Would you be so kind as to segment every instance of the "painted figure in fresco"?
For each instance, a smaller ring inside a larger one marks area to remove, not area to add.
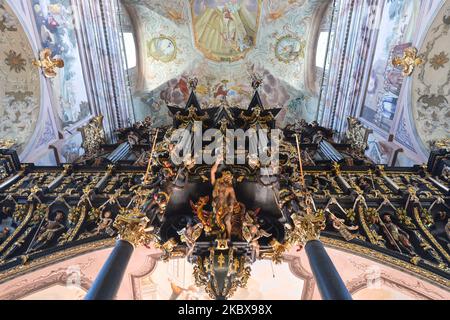
[[[61,211],[57,211],[54,220],[49,220],[47,217],[47,223],[42,229],[41,233],[36,242],[31,249],[34,251],[38,250],[55,240],[59,233],[65,229],[63,222],[66,215]]]
[[[167,300],[198,300],[205,299],[204,295],[200,289],[200,288],[194,285],[189,286],[187,289],[181,287],[177,285],[172,281],[174,280],[169,279],[169,280],[171,284],[172,293],[169,299]]]
[[[413,247],[409,239],[409,235],[395,224],[393,223],[390,215],[384,215],[382,219],[384,223],[383,231],[390,244],[399,249],[402,247],[407,250],[407,252],[414,256],[415,254]]]
[[[239,214],[240,206],[237,200],[233,184],[233,174],[229,171],[222,172],[222,176],[220,178],[216,178],[216,174],[219,166],[223,161],[223,157],[219,156],[215,164],[211,170],[211,183],[213,186],[213,197],[212,206],[216,221],[221,229],[226,232],[226,237],[230,240],[232,229],[232,217],[235,212]]]
[[[212,1],[195,1],[193,10],[194,20],[194,27],[196,35],[196,42],[199,47],[208,57],[219,61],[225,58],[233,58],[233,56],[238,56],[254,45],[256,39],[257,29],[257,15],[259,14],[256,2],[248,4],[241,1],[233,0],[227,1],[216,0]]]

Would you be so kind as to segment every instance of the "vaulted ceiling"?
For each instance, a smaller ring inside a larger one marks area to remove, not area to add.
[[[39,72],[32,66],[33,52],[30,43],[24,30],[20,23],[18,18],[10,7],[6,3],[0,2],[0,83],[2,84],[0,90],[0,138],[5,139],[12,139],[19,153],[23,150],[26,144],[30,139],[35,129],[39,114],[40,102],[40,91]]]
[[[450,76],[448,64],[450,60],[449,55],[448,44],[450,40],[450,36],[448,31],[450,27],[450,0],[442,8],[431,26],[426,36],[420,52],[423,56],[425,63],[419,66],[417,72],[414,73],[412,87],[412,111],[417,132],[425,152],[431,148],[434,142],[444,137],[450,137],[450,124],[448,120],[450,116],[449,99],[450,101]]]
[[[166,104],[176,104],[181,105],[186,102],[189,92],[187,81],[189,77],[197,77],[200,82],[196,92],[203,106],[218,104],[226,97],[229,104],[246,108],[253,93],[250,76],[255,73],[264,78],[264,84],[261,90],[262,101],[269,107],[281,106],[285,107],[279,121],[285,123],[301,117],[311,121],[316,117],[318,77],[321,71],[316,68],[316,45],[321,28],[325,29],[330,0],[293,0],[285,1],[263,0],[168,0],[161,1],[146,0],[123,0],[135,29],[138,53],[138,70],[134,88],[135,107],[138,118],[151,114],[159,114],[159,122],[166,122]]]

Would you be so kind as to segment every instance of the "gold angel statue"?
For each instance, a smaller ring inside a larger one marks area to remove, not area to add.
[[[56,69],[59,68],[63,68],[64,66],[64,60],[60,58],[58,58],[52,57],[52,53],[51,49],[47,48],[40,52],[39,59],[39,60],[34,59],[32,62],[33,65],[42,69],[43,73],[46,78],[54,78],[57,76]]]

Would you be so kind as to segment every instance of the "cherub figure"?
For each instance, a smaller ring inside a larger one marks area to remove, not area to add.
[[[57,211],[54,220],[46,219],[47,221],[40,236],[38,238],[35,244],[33,245],[32,250],[35,251],[40,249],[54,240],[55,240],[59,232],[64,230],[65,228],[63,221],[65,217],[64,213],[61,211]]]
[[[113,222],[112,215],[111,211],[106,211],[100,218],[97,226],[93,231],[91,234],[92,235],[97,235],[105,233],[110,233],[111,229],[112,228],[110,228]]]
[[[244,219],[242,225],[242,235],[245,240],[249,243],[257,242],[260,238],[264,237],[268,237],[273,236],[269,233],[268,233],[263,229],[261,227],[257,221],[257,217],[260,212],[260,208],[254,211],[250,211],[250,210],[245,213]]]
[[[334,214],[330,214],[330,218],[333,226],[346,241],[350,241],[356,238],[360,238],[361,237],[350,232],[351,231],[355,231],[359,229],[359,227],[357,226],[347,226],[345,223],[345,219],[341,219],[337,218]]]
[[[177,232],[180,237],[182,242],[186,243],[188,250],[187,257],[189,258],[192,254],[193,251],[195,247],[195,244],[199,237],[200,237],[203,230],[203,225],[204,224],[200,223],[194,226],[191,221],[189,222],[186,227],[181,230]]]

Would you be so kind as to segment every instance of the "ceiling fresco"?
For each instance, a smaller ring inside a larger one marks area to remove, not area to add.
[[[450,125],[448,121],[450,114],[449,99],[450,101],[450,75],[449,71],[450,61],[450,52],[448,44],[450,41],[450,1],[447,2],[437,16],[427,35],[420,52],[424,56],[425,63],[414,73],[412,89],[412,101],[413,115],[417,131],[425,149],[429,150],[434,141],[450,136]]]
[[[402,56],[405,49],[411,46],[414,35],[413,29],[414,23],[420,15],[419,8],[420,1],[414,0],[395,0],[388,3],[383,13],[380,24],[380,30],[378,38],[372,67],[370,72],[369,81],[367,92],[362,110],[361,117],[372,124],[377,128],[388,133],[393,125],[400,93],[404,79],[402,74],[402,70],[394,67],[391,62],[393,57],[398,56]],[[364,55],[360,59],[365,60]],[[405,144],[405,141],[400,141]]]
[[[184,259],[171,260],[167,263],[158,263],[153,272],[139,279],[139,285],[142,295],[142,300],[210,300],[210,298],[203,288],[196,287],[193,275],[193,266]],[[252,276],[249,280],[247,287],[238,290],[231,300],[297,300],[301,298],[304,284],[304,280],[296,276],[290,269],[289,264],[285,263],[277,265],[271,263],[271,261],[257,261],[253,266]],[[258,279],[267,279],[263,283]]]
[[[33,10],[36,22],[36,26],[39,31],[43,48],[50,48],[53,54],[59,56],[64,60],[65,64],[64,68],[59,71],[57,77],[50,80],[52,91],[53,100],[56,106],[56,112],[63,128],[68,128],[90,117],[90,107],[88,102],[76,33],[72,5],[70,0],[32,0]]]
[[[34,56],[31,46],[25,33],[18,19],[10,7],[2,0],[0,0],[0,81],[2,85],[0,89],[0,139],[14,139],[19,154],[30,139],[35,129],[40,109],[40,90],[39,73],[37,69],[33,67],[31,62]]]
[[[160,1],[138,0],[123,0],[124,4],[134,12],[137,28],[137,36],[140,55],[140,77],[134,90],[134,101],[137,118],[142,118],[149,114],[155,115],[157,124],[162,124],[168,121],[167,104],[183,105],[187,100],[189,95],[188,79],[196,76],[199,80],[197,94],[201,104],[205,107],[219,104],[225,100],[230,105],[246,108],[253,94],[250,77],[255,73],[265,80],[260,92],[264,104],[268,107],[280,106],[284,108],[278,119],[280,125],[290,122],[301,117],[311,121],[315,120],[317,105],[317,94],[308,89],[306,83],[308,74],[315,79],[317,71],[315,66],[307,66],[307,56],[318,40],[310,36],[316,28],[320,27],[322,19],[317,17],[318,9],[328,5],[330,0],[291,0],[287,1],[255,0],[191,0],[187,1],[173,0]]]

